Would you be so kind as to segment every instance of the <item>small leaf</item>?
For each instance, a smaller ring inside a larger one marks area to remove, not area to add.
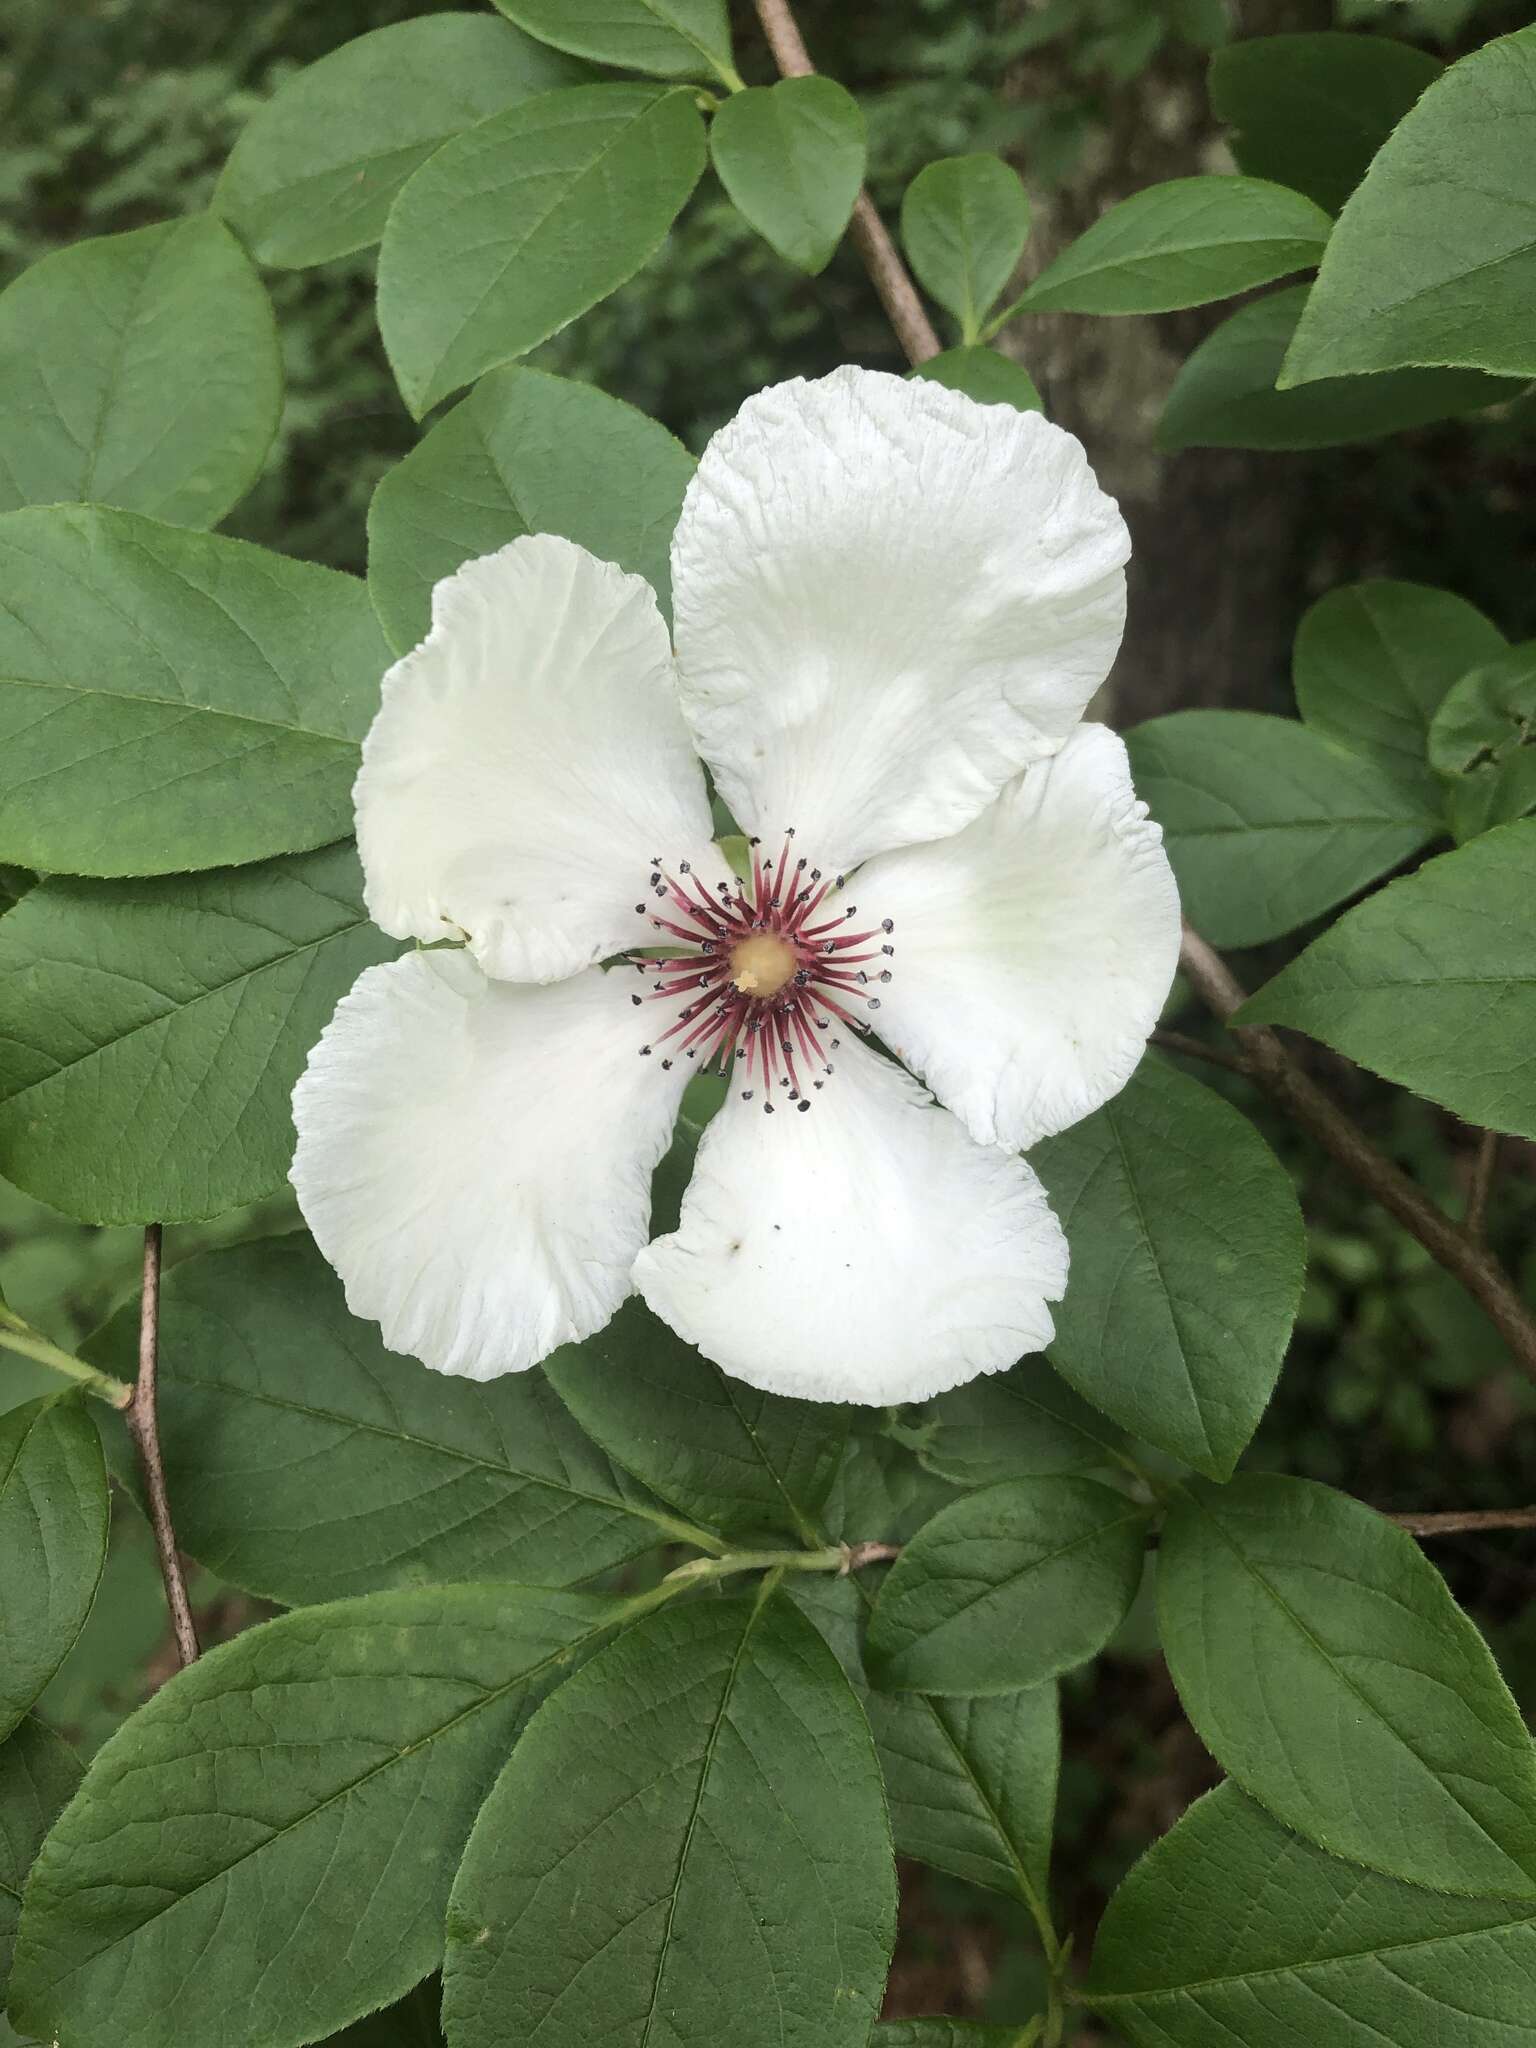
[[[537,2040],[542,2048],[634,2048],[664,2039],[675,2048],[773,2048],[797,2040],[827,2048],[863,2048],[879,2004],[895,1928],[895,1873],[876,1760],[860,1712],[831,1652],[793,1607],[776,1600],[736,1599],[664,1609],[631,1629],[561,1689],[527,1729],[476,1825],[450,1902],[444,2012],[453,2048],[494,2048]]]
[[[118,235],[81,241],[41,258],[0,296],[0,510],[86,499],[194,526],[213,526],[243,497],[259,473],[277,426],[283,395],[282,363],[271,305],[249,261],[221,222],[203,214]]]
[[[669,548],[682,498],[695,465],[692,457],[658,422],[588,385],[515,366],[488,374],[382,479],[369,508],[369,590],[384,630],[398,652],[416,645],[429,630],[431,588],[466,561],[534,531],[560,534],[651,582],[666,608],[670,594]]]
[[[384,1348],[375,1326],[347,1314],[341,1284],[306,1235],[297,1232],[180,1260],[165,1276],[160,1343],[160,1432],[179,1543],[224,1581],[288,1606],[420,1582],[500,1579],[555,1587],[585,1580],[662,1541],[688,1540],[689,1532],[589,1444],[538,1373],[516,1374],[482,1384],[435,1375]],[[130,1303],[86,1347],[91,1359],[127,1369],[137,1335],[137,1304]]]
[[[1146,1516],[1123,1495],[1093,1480],[1061,1476],[1001,1484],[969,1493],[933,1517],[907,1544],[880,1589],[866,1639],[866,1665],[873,1682],[887,1691],[922,1691],[941,1696],[994,1695],[1036,1685],[1085,1661],[1103,1647],[1128,1610],[1141,1579]]]
[[[1450,818],[1458,841],[1536,811],[1536,641],[1527,641],[1472,669],[1450,688],[1429,729],[1429,750],[1432,766],[1452,779],[1447,795]]]
[[[1467,370],[1409,369],[1369,376],[1332,379],[1295,389],[1276,390],[1276,379],[1309,292],[1300,285],[1247,304],[1216,328],[1188,357],[1172,386],[1158,430],[1159,445],[1168,451],[1188,447],[1229,447],[1281,452],[1353,445],[1441,420],[1465,415],[1514,396],[1520,387],[1509,380]]]
[[[738,83],[733,68],[726,0],[494,0],[502,13],[547,44],[600,64],[671,78],[704,77],[712,71],[730,84]]]
[[[1449,592],[1405,582],[1374,580],[1337,588],[1315,602],[1303,617],[1296,636],[1293,673],[1298,706],[1306,723],[1329,739],[1374,758],[1428,803],[1438,800],[1439,790],[1425,760],[1431,721],[1451,685],[1474,666],[1495,656],[1504,646],[1503,636],[1473,605]]]
[[[1212,1754],[1251,1795],[1328,1852],[1437,1890],[1536,1898],[1536,1751],[1485,1644],[1412,1538],[1362,1503],[1307,1480],[1253,1473],[1222,1489],[1193,1481],[1166,1518],[1159,1555],[1158,1612],[1162,1644],[1185,1710]]]
[[[67,1214],[92,1222],[181,1221],[210,1216],[271,1194],[285,1183],[294,1140],[288,1099],[308,1051],[358,973],[398,950],[366,918],[355,851],[348,842],[310,854],[199,875],[109,883],[45,880],[0,922],[0,1169],[19,1186]]]
[[[1027,1357],[1005,1373],[983,1375],[928,1402],[916,1424],[923,1464],[961,1486],[979,1486],[1002,1480],[1079,1472],[1112,1463],[1119,1433],[1055,1375],[1043,1357]]]
[[[1284,386],[1408,366],[1452,366],[1526,377],[1536,374],[1536,326],[1529,315],[1536,286],[1536,26],[1494,40],[1454,65],[1427,90],[1386,141],[1340,218],[1280,377]]]
[[[1204,1797],[1136,1864],[1113,1897],[1095,1940],[1086,1996],[1133,2048],[1292,2048],[1308,2039],[1343,2048],[1509,2048],[1529,2029],[1533,1915],[1528,1902],[1456,1898],[1394,1881],[1333,1859],[1285,1830],[1229,1783]]]
[[[946,351],[919,364],[907,375],[933,380],[985,404],[1007,404],[1020,411],[1043,411],[1041,395],[1023,365],[991,348],[982,346],[962,346]]]
[[[378,312],[384,343],[403,396],[416,417],[484,371],[509,362],[558,331],[630,278],[657,249],[705,167],[703,123],[688,91],[605,83],[541,94],[447,142],[407,181],[388,217],[379,261]]]
[[[1241,711],[1188,711],[1149,720],[1126,735],[1137,790],[1164,829],[1166,846],[1189,920],[1213,945],[1254,946],[1293,931],[1368,885],[1422,847],[1441,829],[1438,808],[1424,791],[1406,790],[1392,774],[1336,746],[1296,720]]]
[[[815,1520],[831,1489],[849,1425],[846,1408],[767,1394],[727,1377],[631,1296],[604,1330],[582,1344],[557,1350],[546,1363],[549,1380],[583,1429],[625,1468],[680,1510],[726,1533],[783,1530],[810,1544],[820,1539]]]
[[[1105,314],[1155,313],[1209,303],[1318,263],[1330,230],[1328,217],[1303,195],[1261,180],[1236,176],[1200,176],[1154,185],[1111,208],[1045,269],[1009,313],[1052,310]]]
[[[940,160],[922,169],[906,190],[901,211],[901,234],[910,262],[928,293],[958,319],[965,344],[975,343],[989,311],[1016,268],[1029,235],[1030,207],[1018,174],[994,154],[974,154]]]
[[[710,155],[723,186],[743,217],[787,261],[814,276],[825,267],[845,229],[864,176],[866,140],[863,116],[851,95],[829,78],[805,75],[733,94],[716,112],[710,128]]]
[[[120,510],[61,506],[0,514],[0,577],[6,593],[0,635],[0,858],[59,874],[124,875],[210,867],[323,845],[349,832],[359,743],[378,704],[378,683],[390,658],[361,581],[237,541],[190,532]]]
[[[447,139],[537,93],[578,82],[589,74],[503,23],[479,15],[446,13],[399,21],[356,37],[288,79],[256,113],[238,139],[215,189],[214,203],[263,264],[301,268],[327,262],[377,243],[394,198],[407,178]]]
[[[537,1699],[624,1613],[624,1604],[588,1595],[469,1585],[386,1592],[295,1612],[246,1632],[171,1679],[98,1753],[80,1793],[46,1841],[27,1890],[10,1992],[15,2023],[48,2039],[109,2040],[118,2048],[174,2048],[216,2040],[221,2048],[297,2048],[404,1994],[437,1965],[449,1886],[478,1806]]]
[[[0,1723],[0,1739],[16,1726],[52,1679],[79,1634],[94,1601],[105,1558],[109,1516],[106,1473],[99,1435],[80,1390],[34,1400],[0,1415]]]
[[[1149,1055],[1123,1091],[1089,1118],[1041,1145],[1032,1156],[1072,1246],[1073,1259],[1050,1356],[1057,1369],[1080,1393],[1137,1435],[1214,1477],[1228,1475],[1256,1427],[1278,1376],[1301,1295],[1307,1253],[1302,1220],[1288,1177],[1250,1122],[1209,1088]]]
[[[1243,1006],[1239,1022],[1288,1024],[1475,1124],[1536,1139],[1536,821],[1525,820],[1501,826],[1397,881],[1339,920]]]
[[[1443,65],[1428,53],[1385,36],[1320,32],[1247,37],[1216,52],[1209,68],[1209,92],[1214,115],[1235,129],[1229,144],[1241,171],[1300,191],[1335,215],[1364,175],[1373,156],[1420,95],[1443,72]]]
[[[46,1833],[81,1779],[81,1766],[69,1746],[42,1722],[28,1714],[0,1744],[0,2003],[4,1998],[25,1881]]]

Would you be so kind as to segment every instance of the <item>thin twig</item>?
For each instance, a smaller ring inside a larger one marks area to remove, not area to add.
[[[904,353],[914,366],[942,353],[944,348],[928,317],[914,283],[867,190],[860,190],[852,215],[849,231]],[[810,76],[815,69],[788,0],[756,0],[757,15],[777,66],[783,78]]]
[[[1175,1030],[1157,1029],[1151,1033],[1151,1043],[1159,1048],[1215,1065],[1247,1078],[1250,1072],[1247,1062],[1240,1056],[1212,1047],[1199,1038]]]
[[[5,1306],[0,1303],[0,1346],[77,1381],[89,1393],[121,1410],[126,1409],[133,1398],[133,1388],[53,1344]]]
[[[1387,1513],[1386,1519],[1419,1538],[1479,1531],[1536,1529],[1536,1507],[1520,1509],[1418,1513]]]
[[[1266,1028],[1229,1024],[1247,995],[1220,956],[1186,924],[1180,961],[1187,978],[1210,1012],[1229,1026],[1243,1053],[1250,1075],[1464,1287],[1497,1327],[1522,1371],[1536,1380],[1536,1319],[1497,1260],[1462,1226],[1450,1219],[1395,1163],[1377,1149],[1350,1116],[1298,1067],[1274,1032]]]
[[[152,1223],[145,1230],[137,1383],[125,1417],[142,1466],[147,1502],[179,1663],[184,1669],[199,1657],[199,1645],[175,1538],[158,1435],[157,1408],[158,1332],[162,1241],[161,1226]]]
[[[1498,1164],[1502,1135],[1494,1131],[1484,1131],[1481,1135],[1473,1164],[1463,1228],[1472,1241],[1481,1244],[1485,1240],[1488,1208]]]

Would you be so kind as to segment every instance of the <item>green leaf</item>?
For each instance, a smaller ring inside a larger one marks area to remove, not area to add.
[[[957,1488],[915,1459],[905,1443],[884,1432],[891,1411],[852,1409],[851,1428],[833,1485],[818,1518],[818,1531],[833,1541],[901,1543],[955,1495]]]
[[[70,1747],[43,1723],[29,1714],[0,1745],[0,2002],[3,2006],[25,1880],[49,1827],[80,1781],[81,1767]]]
[[[590,386],[520,366],[489,373],[382,479],[369,508],[369,591],[385,631],[398,652],[416,645],[430,628],[432,586],[466,561],[530,532],[558,533],[648,580],[669,607],[671,536],[694,465],[693,457],[658,422]]]
[[[282,364],[271,304],[247,257],[223,225],[207,213],[178,221],[76,243],[47,255],[27,270],[0,297],[0,512],[69,500],[92,500],[195,526],[215,525],[250,488],[262,466],[277,425],[283,396]]]
[[[1170,1509],[1159,1550],[1158,1613],[1162,1645],[1187,1714],[1218,1762],[1274,1815],[1331,1853],[1436,1890],[1536,1897],[1536,1752],[1487,1647],[1413,1539],[1366,1505],[1310,1481],[1253,1473],[1222,1489],[1194,1481]]]
[[[693,1540],[689,1526],[666,1514],[586,1440],[537,1372],[482,1383],[443,1378],[385,1349],[374,1325],[348,1316],[340,1282],[304,1233],[204,1253],[175,1265],[164,1279],[160,1374],[160,1434],[180,1545],[224,1581],[289,1606],[397,1585],[493,1578],[555,1587],[582,1581],[664,1541]],[[137,1306],[129,1303],[86,1348],[91,1358],[128,1367],[137,1335]]]
[[[1187,711],[1152,719],[1125,735],[1137,789],[1162,827],[1188,919],[1218,947],[1258,945],[1296,929],[1367,886],[1421,848],[1442,828],[1434,802],[1370,761],[1346,752],[1298,721],[1243,711]]]
[[[15,1727],[50,1682],[79,1634],[95,1597],[105,1558],[109,1518],[106,1471],[99,1436],[80,1390],[33,1400],[0,1416],[0,1724],[0,1739]]]
[[[359,2020],[339,2034],[329,2037],[332,2048],[443,2048],[443,2037],[439,2021],[441,1981],[434,1975],[399,2002]]]
[[[1536,26],[1492,41],[1454,65],[1429,88],[1388,139],[1342,213],[1281,374],[1285,386],[1412,365],[1475,368],[1511,376],[1536,375],[1536,324],[1531,319],[1536,272]]]
[[[486,370],[511,361],[568,324],[631,277],[657,249],[703,171],[706,145],[702,120],[688,91],[603,83],[542,94],[480,124],[443,145],[405,184],[386,223],[379,264],[378,313],[383,339],[402,394],[416,417]]]
[[[866,1666],[873,1682],[885,1690],[956,1696],[997,1694],[1036,1685],[1087,1660],[1103,1646],[1125,1616],[1141,1580],[1146,1512],[1106,1485],[1078,1477],[1057,1476],[1000,1484],[967,1494],[932,1518],[907,1544],[881,1586],[866,1638]]]
[[[1352,445],[1467,413],[1507,400],[1520,389],[1509,380],[1467,370],[1398,370],[1368,377],[1332,379],[1295,389],[1275,389],[1281,365],[1308,296],[1307,286],[1296,286],[1244,306],[1215,329],[1185,361],[1170,392],[1158,429],[1158,444],[1168,451],[1188,447],[1230,447],[1282,452]]]
[[[1450,819],[1459,841],[1536,811],[1536,641],[1528,641],[1477,666],[1452,686],[1435,715],[1429,731],[1429,757],[1436,770],[1453,778],[1447,794]]]
[[[1412,46],[1383,36],[1322,32],[1244,38],[1215,53],[1208,78],[1212,111],[1236,131],[1228,141],[1240,170],[1298,190],[1335,215],[1364,175],[1373,156],[1418,97],[1444,70],[1438,59]]]
[[[879,2022],[871,2032],[869,2048],[1023,2048],[1030,2037],[1020,2028],[991,2026],[945,2017]]]
[[[391,204],[404,182],[443,142],[536,93],[581,81],[586,71],[490,17],[450,13],[399,21],[354,38],[288,79],[243,129],[218,182],[213,202],[263,264],[282,267],[314,266],[368,247],[380,240]]]
[[[346,844],[258,865],[194,876],[102,883],[50,879],[39,885],[0,924],[0,1171],[37,1198],[87,1222],[185,1221],[217,1214],[272,1193],[284,1184],[294,1141],[288,1100],[309,1049],[359,972],[397,951],[366,919],[355,852]]]
[[[722,185],[744,218],[785,260],[814,276],[825,267],[846,227],[864,177],[866,142],[864,118],[852,96],[828,77],[803,76],[733,94],[718,110],[710,126],[710,155]]]
[[[983,1375],[928,1402],[909,1435],[927,1467],[962,1486],[981,1486],[1001,1480],[1080,1472],[1113,1463],[1118,1433],[1057,1377],[1043,1357],[1026,1357],[1005,1373]]]
[[[1308,2039],[1339,2048],[1510,2048],[1529,2030],[1531,1971],[1536,1942],[1529,1904],[1497,1899],[1460,1899],[1390,1880],[1333,1859],[1284,1830],[1230,1783],[1203,1798],[1136,1864],[1113,1897],[1096,1939],[1086,1991],[1090,2001],[1135,2048],[1291,2048]]]
[[[591,1661],[532,1721],[476,1825],[450,1903],[444,2017],[454,2048],[500,2048],[537,2039],[541,2048],[634,2048],[664,2039],[676,2048],[771,2048],[801,2040],[821,2048],[863,2048],[879,2004],[895,1928],[895,1875],[876,1759],[862,1716],[830,1650],[791,1605],[761,1598],[690,1604],[653,1614]]]
[[[64,506],[0,515],[0,579],[6,592],[0,635],[0,858],[60,874],[124,875],[216,866],[322,845],[349,832],[359,743],[377,706],[379,680],[390,658],[361,581],[237,541],[190,532],[124,511]]]
[[[1206,304],[1318,263],[1331,225],[1323,211],[1297,192],[1258,179],[1213,175],[1174,180],[1147,188],[1110,209],[1046,268],[1005,317],[1020,312],[1053,310],[1105,314],[1153,313]]]
[[[901,233],[908,257],[927,292],[958,319],[965,344],[975,343],[989,311],[1015,270],[1029,235],[1030,207],[1019,175],[996,155],[985,153],[942,159],[923,168],[908,186],[901,208]]]
[[[448,1888],[478,1807],[537,1698],[625,1611],[622,1603],[580,1594],[468,1585],[386,1592],[295,1612],[244,1633],[171,1679],[99,1752],[77,1797],[43,1846],[24,1905],[11,1989],[14,2020],[47,2038],[112,2041],[115,2048],[174,2048],[216,2040],[222,2048],[296,2048],[405,1993],[439,1961]]]
[[[1150,1055],[1125,1089],[1092,1116],[1041,1145],[1032,1155],[1072,1246],[1073,1258],[1050,1358],[1080,1394],[1136,1434],[1215,1478],[1228,1475],[1257,1425],[1281,1368],[1301,1294],[1307,1250],[1302,1220],[1288,1177],[1250,1122],[1215,1092]]]
[[[1524,820],[1499,827],[1393,883],[1337,922],[1242,1007],[1239,1022],[1286,1024],[1321,1040],[1358,1062],[1475,1124],[1536,1138],[1536,821]]]
[[[1023,365],[989,347],[962,345],[928,359],[907,373],[909,377],[931,379],[984,404],[1007,404],[1020,411],[1043,411],[1041,395]]]
[[[679,1510],[731,1535],[782,1530],[812,1545],[820,1539],[815,1519],[832,1487],[848,1428],[847,1408],[766,1394],[724,1374],[651,1313],[638,1297],[631,1297],[604,1330],[583,1344],[558,1349],[545,1364],[548,1378],[579,1424],[611,1457]]]
[[[705,76],[712,71],[729,84],[740,84],[734,72],[726,0],[494,0],[504,14],[544,42],[597,63],[668,78]]]
[[[1449,592],[1405,582],[1374,580],[1335,589],[1316,601],[1303,617],[1296,636],[1293,672],[1297,702],[1306,723],[1329,739],[1375,759],[1430,805],[1439,801],[1439,789],[1425,762],[1431,721],[1451,685],[1473,667],[1503,650],[1503,636],[1473,605]]]

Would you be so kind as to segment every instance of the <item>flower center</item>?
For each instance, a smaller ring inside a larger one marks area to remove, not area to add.
[[[881,1000],[872,987],[891,981],[891,919],[862,930],[849,930],[858,908],[839,904],[846,877],[826,878],[804,858],[792,859],[792,830],[775,862],[765,862],[752,842],[752,882],[720,883],[712,895],[682,862],[675,877],[654,861],[648,883],[655,905],[635,905],[654,927],[691,948],[662,958],[634,958],[637,971],[655,976],[649,996],[631,998],[680,1006],[668,1028],[639,1050],[643,1056],[671,1044],[662,1066],[670,1069],[677,1054],[740,1079],[742,1100],[761,1097],[765,1112],[773,1113],[777,1091],[803,1111],[834,1070],[830,1055],[839,1045],[836,1027],[866,1028],[851,1006],[877,1011]]]

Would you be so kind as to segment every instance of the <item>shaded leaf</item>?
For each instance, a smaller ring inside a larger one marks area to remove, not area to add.
[[[79,1784],[82,1768],[70,1747],[41,1721],[28,1714],[0,1744],[0,2001],[3,2005],[25,1881],[42,1842],[58,1813]]]
[[[33,1400],[0,1416],[0,1724],[0,1739],[18,1724],[54,1676],[80,1632],[94,1600],[105,1558],[109,1518],[106,1471],[99,1437],[80,1390]]]
[[[731,42],[725,0],[494,0],[502,13],[548,44],[599,63],[670,78],[703,76],[713,71],[733,83]]]
[[[1447,794],[1448,810],[1456,838],[1461,841],[1536,810],[1536,641],[1527,641],[1474,668],[1453,685],[1435,715],[1429,731],[1429,755],[1434,768],[1452,778]]]
[[[1016,170],[991,153],[944,158],[921,169],[906,190],[901,208],[901,236],[914,270],[927,291],[959,321],[965,344],[977,341],[988,312],[1016,269],[1030,231],[1030,205]]]
[[[1054,1373],[1043,1357],[1026,1357],[1005,1373],[983,1375],[934,1399],[923,1408],[907,1434],[927,1467],[960,1485],[973,1487],[1005,1479],[1079,1472],[1112,1463],[1119,1433]]]

